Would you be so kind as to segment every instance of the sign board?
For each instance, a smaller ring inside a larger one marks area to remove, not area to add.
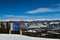
[[[12,25],[12,30],[15,31],[20,31],[20,23],[18,22],[13,22]]]

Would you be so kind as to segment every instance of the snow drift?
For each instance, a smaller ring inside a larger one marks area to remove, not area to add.
[[[21,35],[11,34],[0,34],[0,40],[60,40],[60,39],[52,39],[46,38],[42,38],[30,37]]]

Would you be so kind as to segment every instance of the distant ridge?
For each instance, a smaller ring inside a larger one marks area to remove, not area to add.
[[[46,21],[55,20],[60,20],[60,19],[0,19],[0,21],[43,21],[48,20]]]

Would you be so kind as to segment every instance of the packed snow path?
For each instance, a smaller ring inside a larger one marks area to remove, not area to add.
[[[30,37],[21,35],[11,34],[0,34],[0,40],[60,40],[60,39],[52,39],[46,38],[42,38]]]

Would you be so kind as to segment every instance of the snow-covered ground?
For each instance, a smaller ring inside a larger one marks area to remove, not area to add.
[[[42,38],[30,37],[21,35],[11,34],[0,34],[0,40],[60,40],[60,39],[52,39],[46,38]]]

